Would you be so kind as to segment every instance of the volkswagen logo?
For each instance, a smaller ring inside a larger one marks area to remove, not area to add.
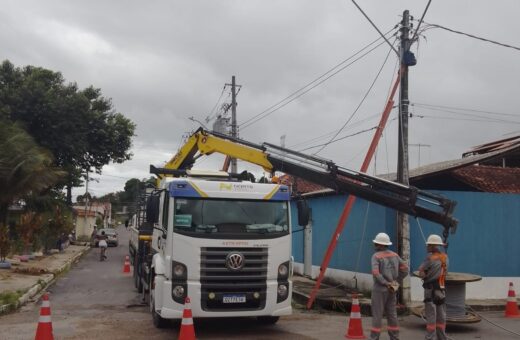
[[[244,264],[244,256],[240,253],[236,252],[232,252],[227,255],[226,260],[226,266],[229,270],[236,271],[240,270],[243,268]]]

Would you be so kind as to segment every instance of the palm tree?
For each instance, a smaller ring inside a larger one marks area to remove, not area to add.
[[[0,120],[0,228],[6,226],[8,206],[18,199],[30,194],[36,194],[54,185],[65,174],[57,168],[52,166],[53,159],[51,154],[46,150],[37,145],[31,136],[26,133],[20,126],[5,120]]]

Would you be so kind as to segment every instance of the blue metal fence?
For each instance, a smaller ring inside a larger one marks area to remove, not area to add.
[[[450,235],[448,253],[450,257],[450,270],[477,274],[488,277],[493,276],[520,276],[519,244],[520,236],[520,194],[501,194],[466,192],[437,192],[458,202],[454,216],[460,220],[456,235]],[[395,251],[396,230],[395,211],[363,200],[357,199],[330,263],[329,268],[359,272],[370,273],[370,259],[373,252],[372,238],[379,232],[387,232],[395,242],[390,248]],[[347,197],[342,195],[309,198],[313,219],[313,265],[320,266]],[[426,254],[423,236],[415,219],[410,216],[411,244],[411,268],[416,269]],[[296,262],[303,262],[303,232],[293,234],[293,252]],[[432,233],[442,233],[442,226],[423,220],[419,220],[425,237]],[[296,207],[293,203],[293,221],[297,221]]]

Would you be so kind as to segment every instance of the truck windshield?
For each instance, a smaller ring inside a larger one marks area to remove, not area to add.
[[[174,227],[175,232],[197,237],[212,238],[268,238],[279,237],[289,233],[287,201],[243,200],[215,199],[185,198],[177,198],[175,202]]]

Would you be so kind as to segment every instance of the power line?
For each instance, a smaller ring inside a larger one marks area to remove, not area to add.
[[[459,31],[436,24],[432,24],[424,22],[426,23],[429,28],[433,27],[434,28],[438,28],[443,29],[450,32],[462,35],[479,40],[486,42],[487,42],[498,45],[504,47],[514,49],[520,51],[520,47],[518,47],[511,45],[499,42],[481,37],[471,34]]]
[[[326,72],[292,93],[286,97],[257,114],[243,122],[241,128],[242,130],[264,118],[285,106],[321,84],[353,64],[377,48],[383,44],[382,42],[345,66],[344,64],[357,56],[380,40],[382,39],[379,37],[349,57],[337,64]],[[387,31],[386,35],[391,32],[394,28]]]
[[[355,133],[341,137],[325,143],[309,147],[297,151],[301,152],[315,148],[323,146],[326,146],[339,141],[367,132],[371,131],[377,128],[379,126],[373,126],[373,127],[359,131]]]
[[[340,130],[338,129],[329,132],[319,136],[303,141],[297,143],[290,146],[291,149],[294,149],[296,147],[311,143],[328,137],[334,134]],[[379,116],[381,115],[379,114],[375,114],[355,122],[348,127],[352,128]]]
[[[399,57],[399,53],[397,50],[393,45],[393,44],[389,42],[387,38],[385,36],[378,28],[368,16],[355,1],[356,0],[351,0],[354,4],[365,17],[370,23],[377,31],[390,47]]]
[[[379,77],[389,57],[392,50],[390,49],[385,58],[383,63],[377,73],[374,79],[365,94],[360,102],[354,111],[351,115],[336,134],[330,139],[328,143],[326,143],[317,151],[313,154],[315,155],[322,151],[327,145],[331,143],[348,124],[356,114],[370,93],[372,89]]]
[[[455,107],[443,105],[438,105],[423,103],[415,102],[410,105],[415,106],[430,107],[446,109],[455,110],[474,112],[480,113],[484,113],[496,115],[509,116],[516,117],[520,117],[520,115],[519,114],[515,114],[498,112],[482,110],[472,109],[459,107]]]
[[[218,112],[214,112],[216,108],[220,102],[220,99],[221,101],[223,95],[226,88],[226,85],[224,85],[222,89],[221,93],[218,99],[207,118],[205,119],[207,124],[214,116]]]
[[[464,118],[460,118],[444,116],[434,116],[418,114],[413,114],[412,117],[426,118],[435,119],[451,120],[462,121],[482,122],[487,123],[491,123],[512,124],[520,124],[520,122],[509,121],[499,120],[477,119]]]
[[[478,118],[482,118],[482,121],[496,122],[513,123],[520,123],[519,121],[510,120],[495,118],[483,116],[475,114],[462,112],[452,111],[444,109],[441,109],[429,107],[422,107],[422,109],[427,110],[442,112],[455,114],[456,115],[466,116]]]
[[[419,21],[418,25],[414,33],[414,34],[410,40],[411,41],[413,42],[419,31],[420,27],[427,12],[431,3],[431,0],[429,0],[422,15],[420,20]]]

